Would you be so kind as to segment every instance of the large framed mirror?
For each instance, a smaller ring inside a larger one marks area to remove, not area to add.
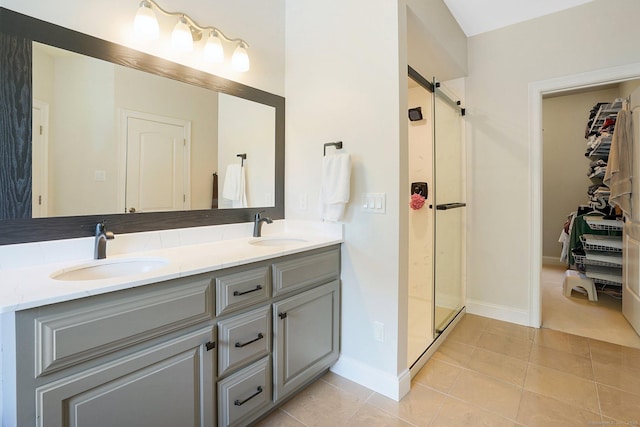
[[[284,98],[197,70],[4,9],[0,7],[0,89],[2,94],[0,112],[0,244],[7,244],[90,236],[97,221],[106,220],[111,231],[121,233],[243,222],[248,222],[259,209],[275,220],[284,218]]]

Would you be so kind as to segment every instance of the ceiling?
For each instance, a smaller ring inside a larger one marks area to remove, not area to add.
[[[595,0],[467,0],[443,0],[464,32],[469,37],[531,19],[574,7]]]

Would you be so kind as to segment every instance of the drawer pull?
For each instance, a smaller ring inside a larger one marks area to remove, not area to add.
[[[235,291],[233,292],[233,296],[239,296],[247,294],[253,292],[258,291],[263,289],[262,285],[256,285],[258,286],[254,289],[253,289],[246,291],[241,292],[237,291]]]
[[[213,349],[215,349],[216,345],[215,342],[210,342],[212,341],[205,343],[206,350],[209,351]]]
[[[280,319],[285,319],[287,317],[287,313],[285,312],[281,312],[283,313],[279,313],[278,315]]]
[[[241,348],[253,343],[264,338],[264,335],[261,333],[259,333],[257,337],[257,338],[254,339],[245,343],[242,343],[236,342],[235,345],[236,348]]]
[[[253,394],[245,399],[241,401],[239,400],[235,400],[234,403],[235,406],[241,406],[261,393],[262,393],[263,389],[261,386],[257,386],[257,391]]]

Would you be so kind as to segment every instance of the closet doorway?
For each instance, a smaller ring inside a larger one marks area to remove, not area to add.
[[[464,110],[451,92],[447,91],[440,83],[427,81],[414,70],[409,67],[408,92],[408,169],[407,196],[410,197],[408,251],[409,256],[408,319],[408,365],[416,368],[428,358],[427,351],[437,338],[462,310],[464,305],[465,249],[465,210],[463,116]]]
[[[590,301],[587,294],[580,292],[582,288],[574,288],[570,296],[564,295],[563,286],[569,263],[575,265],[574,257],[566,257],[561,261],[563,246],[559,241],[564,225],[574,212],[582,213],[598,207],[601,193],[596,193],[602,180],[598,177],[600,156],[588,156],[588,140],[584,137],[589,135],[588,122],[590,111],[601,103],[613,104],[616,99],[624,99],[640,85],[640,81],[632,80],[551,93],[543,96],[542,103],[543,142],[542,149],[542,262],[540,289],[542,327],[596,339],[640,348],[640,338],[622,314],[622,287],[606,281],[596,281],[598,301]],[[600,163],[606,165],[606,156]],[[566,246],[575,247],[574,243]]]

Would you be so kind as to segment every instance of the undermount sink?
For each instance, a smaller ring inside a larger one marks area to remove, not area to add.
[[[128,259],[112,259],[100,260],[74,267],[68,268],[53,273],[49,276],[54,280],[67,281],[82,281],[106,279],[149,272],[162,267],[168,264],[168,260],[161,258],[132,258]]]
[[[257,246],[283,246],[291,244],[295,244],[307,242],[307,240],[301,238],[289,237],[279,237],[275,236],[273,237],[262,237],[249,240],[249,244]]]

